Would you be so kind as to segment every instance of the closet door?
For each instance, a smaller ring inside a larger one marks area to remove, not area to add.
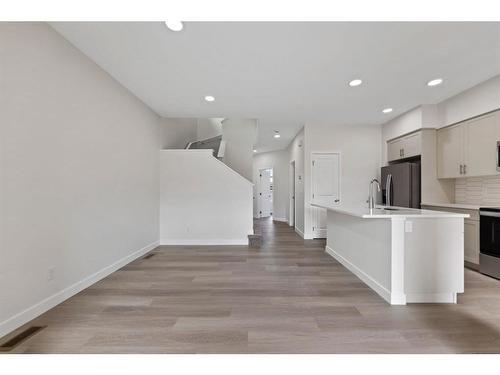
[[[312,153],[312,198],[311,202],[327,206],[335,206],[340,204],[340,153]],[[312,220],[312,230],[314,238],[326,238],[327,230],[327,222],[326,209],[311,206]]]

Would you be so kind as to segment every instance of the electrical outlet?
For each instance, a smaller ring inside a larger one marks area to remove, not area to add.
[[[56,268],[52,267],[48,269],[47,276],[47,281],[52,281],[54,279],[55,269]]]

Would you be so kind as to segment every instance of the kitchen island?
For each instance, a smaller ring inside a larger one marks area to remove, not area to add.
[[[389,303],[393,305],[403,305],[407,303],[457,303],[457,293],[464,293],[464,219],[469,215],[456,213],[393,207],[377,207],[371,210],[360,206],[333,206],[313,204],[314,206],[327,209],[327,240],[326,251],[333,257],[351,271]]]

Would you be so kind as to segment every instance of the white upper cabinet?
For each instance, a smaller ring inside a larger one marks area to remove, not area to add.
[[[494,175],[500,173],[496,170],[497,160],[497,143],[500,139],[500,112],[495,112],[452,126],[437,130],[437,172],[439,178],[447,178],[468,177]]]
[[[461,125],[457,125],[438,130],[437,135],[437,173],[439,178],[452,178],[461,177],[463,172],[463,163],[464,131],[463,127]]]
[[[398,159],[402,158],[402,141],[401,139],[398,139],[390,141],[387,144],[387,155],[388,161],[398,160]]]
[[[421,132],[417,132],[406,136],[402,138],[402,143],[403,148],[402,152],[403,158],[405,158],[417,156],[421,154]]]
[[[464,162],[465,168],[464,175],[469,176],[476,176],[493,175],[498,173],[496,169],[497,147],[497,143],[500,139],[499,125],[497,121],[500,116],[494,113],[466,122],[465,127],[466,137],[467,141],[465,145],[465,155]]]
[[[421,154],[421,132],[417,132],[406,136],[392,140],[387,142],[387,155],[388,161],[393,161],[406,158],[417,156]]]

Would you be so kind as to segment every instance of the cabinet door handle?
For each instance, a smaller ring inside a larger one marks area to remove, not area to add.
[[[463,173],[465,176],[466,172],[466,166],[464,163],[463,168]]]
[[[404,158],[404,147],[402,150],[402,155]]]

